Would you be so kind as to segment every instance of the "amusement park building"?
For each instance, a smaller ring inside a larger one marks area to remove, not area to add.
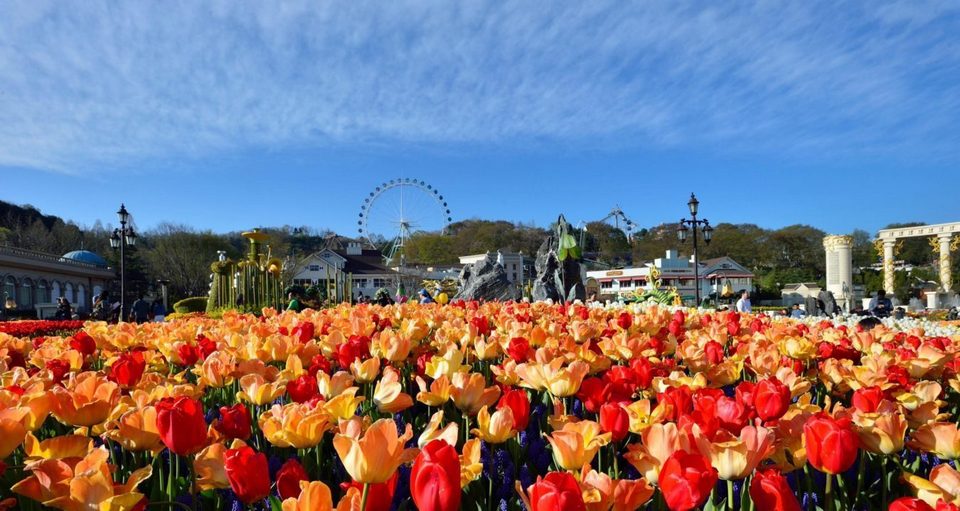
[[[56,300],[61,296],[66,297],[76,312],[88,313],[92,306],[92,301],[115,277],[114,271],[103,258],[92,252],[84,250],[71,251],[61,256],[12,247],[0,246],[0,283],[2,287],[4,306],[8,305],[20,312],[35,311],[38,318],[52,317],[56,310]]]
[[[639,267],[587,272],[587,278],[598,283],[598,299],[614,299],[623,298],[635,292],[652,289],[651,270],[655,268],[663,288],[676,288],[685,301],[693,301],[695,294],[694,274],[692,258],[681,257],[676,250],[667,250],[665,256]],[[752,291],[754,274],[728,256],[700,261],[698,275],[701,296],[706,297],[727,287],[734,295],[744,290]]]
[[[345,300],[351,297],[355,299],[364,296],[372,298],[378,289],[383,288],[388,290],[391,295],[396,295],[400,273],[383,265],[383,257],[379,250],[364,249],[358,241],[348,241],[343,248],[329,247],[307,256],[298,263],[293,278],[293,283],[306,287],[313,285],[325,285],[328,290],[328,296],[337,300]]]

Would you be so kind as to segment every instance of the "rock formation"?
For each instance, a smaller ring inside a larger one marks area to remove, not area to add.
[[[518,299],[518,292],[514,285],[508,280],[506,272],[502,265],[498,264],[494,256],[488,253],[485,258],[471,265],[466,265],[461,272],[459,278],[459,291],[454,298],[468,300],[501,301],[514,300]]]

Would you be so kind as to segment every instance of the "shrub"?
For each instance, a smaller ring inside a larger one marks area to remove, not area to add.
[[[174,312],[182,314],[196,312],[205,312],[207,305],[207,297],[190,297],[176,302],[173,306]]]

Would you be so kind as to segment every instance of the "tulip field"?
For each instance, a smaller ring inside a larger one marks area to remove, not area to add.
[[[300,313],[264,310],[262,315],[227,313],[220,319],[193,317],[143,325],[88,322],[67,336],[41,335],[15,328],[0,333],[0,509],[127,510],[159,509],[368,510],[676,510],[960,510],[958,407],[960,403],[960,337],[880,326],[866,332],[851,324],[653,306],[591,307],[548,303],[461,303],[344,306]]]

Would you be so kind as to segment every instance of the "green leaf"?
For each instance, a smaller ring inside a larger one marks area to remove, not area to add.
[[[577,245],[576,239],[572,235],[568,234],[563,234],[560,238],[558,246],[561,249],[570,249],[576,247]]]
[[[280,500],[277,496],[271,496],[269,497],[271,511],[282,511],[282,504]]]

